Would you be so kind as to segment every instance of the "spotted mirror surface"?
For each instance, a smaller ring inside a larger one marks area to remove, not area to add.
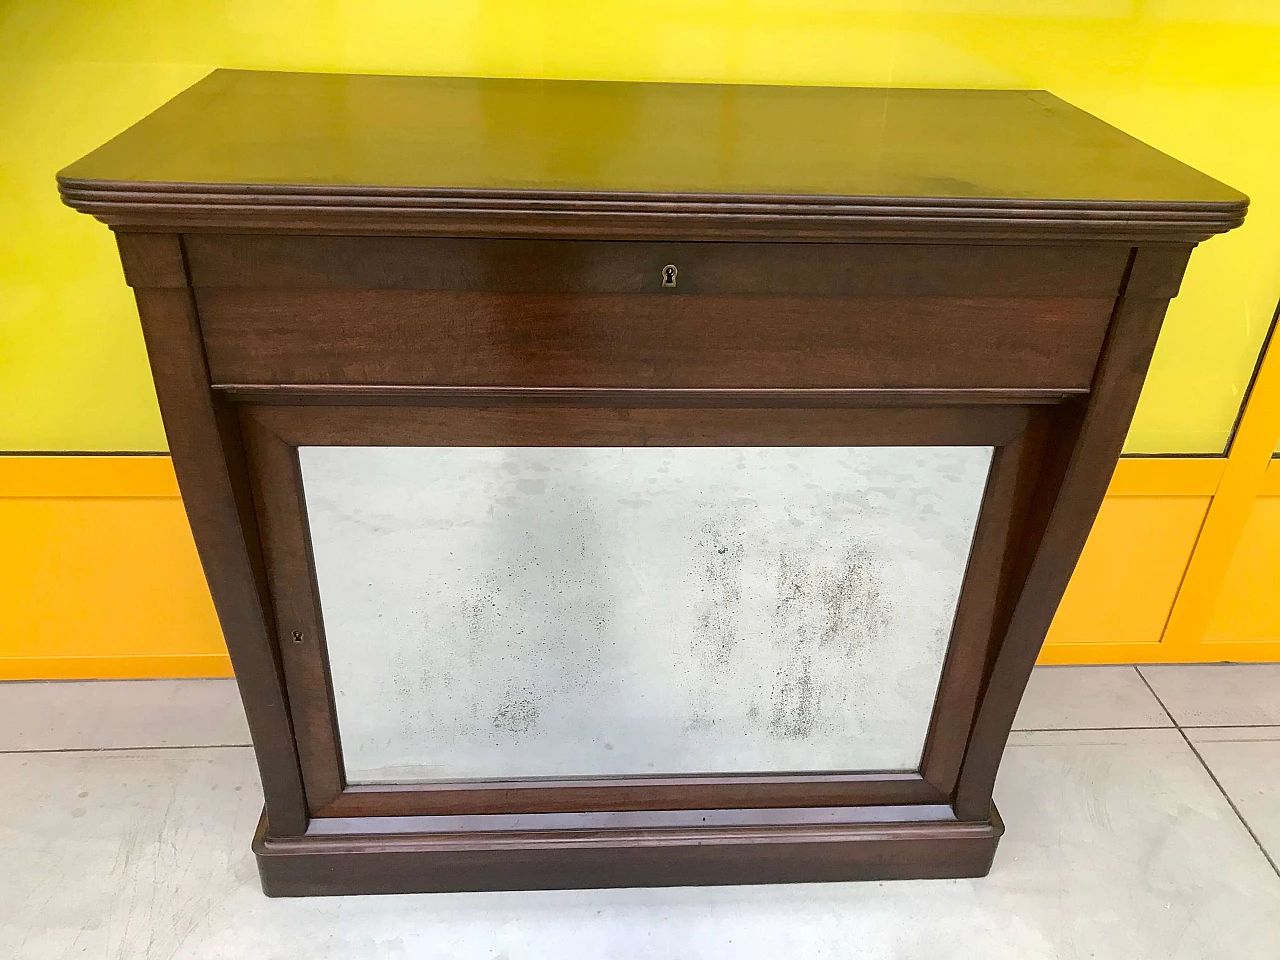
[[[991,447],[733,448],[491,448],[301,447],[299,453],[345,770],[350,783],[545,777],[787,771],[910,771],[919,765],[991,457]]]

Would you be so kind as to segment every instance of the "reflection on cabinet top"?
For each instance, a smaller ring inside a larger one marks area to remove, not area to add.
[[[258,229],[487,235],[665,236],[669,238],[856,239],[865,237],[1096,238],[1197,241],[1240,223],[1248,201],[1243,195],[1043,91],[844,88],[294,74],[219,70],[60,174],[64,199],[116,226],[206,229],[238,224]]]

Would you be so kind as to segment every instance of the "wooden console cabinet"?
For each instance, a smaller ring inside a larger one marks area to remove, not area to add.
[[[274,895],[978,876],[989,870],[1002,826],[991,801],[998,764],[1028,675],[1109,481],[1165,314],[1194,244],[1242,222],[1245,197],[1042,91],[856,89],[346,76],[218,71],[59,175],[63,200],[112,227],[139,309],[176,472],[239,682],[261,772],[266,808],[254,844],[266,893]]]

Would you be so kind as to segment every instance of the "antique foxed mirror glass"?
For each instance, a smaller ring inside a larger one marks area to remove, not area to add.
[[[299,455],[345,770],[350,783],[549,777],[798,771],[901,771],[918,769],[992,454],[991,447],[444,448],[303,446]]]

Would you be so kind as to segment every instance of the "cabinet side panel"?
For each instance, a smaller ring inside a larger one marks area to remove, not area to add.
[[[189,287],[172,286],[172,277],[184,267],[179,236],[122,234],[117,238],[131,277],[152,276],[168,278],[165,286],[135,288],[148,354],[176,474],[201,560],[236,673],[257,756],[272,836],[299,835],[306,828],[306,814],[298,763],[278,659],[274,653],[266,610],[269,603],[258,549],[256,527],[237,423],[231,405],[212,396],[194,302]]]
[[[1135,248],[1125,286],[1116,306],[1089,398],[1075,402],[1054,419],[1042,474],[1029,497],[1026,541],[1020,548],[1012,544],[1005,572],[1022,586],[1008,612],[1007,626],[983,694],[958,783],[955,810],[961,819],[980,820],[989,816],[992,789],[1008,735],[1031,670],[1100,507],[1135,408],[1170,297],[1175,293],[1192,248],[1184,244]]]

